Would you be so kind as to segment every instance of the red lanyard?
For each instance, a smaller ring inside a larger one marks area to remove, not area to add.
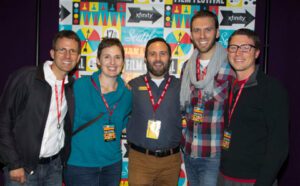
[[[57,112],[58,128],[59,126],[60,120],[62,107],[62,103],[64,92],[64,85],[65,79],[62,80],[61,91],[60,99],[59,101],[58,88],[55,82],[55,92],[56,104]],[[60,104],[59,102],[60,100]]]
[[[197,81],[201,80],[201,71],[200,62],[200,58],[197,58],[196,63],[196,73]]]
[[[109,114],[109,122],[110,120],[110,119],[113,113],[117,106],[118,102],[114,104],[115,105],[111,108],[110,109],[109,105],[104,96],[100,90],[100,89],[97,85],[93,78],[91,76],[91,80],[94,87],[99,93]]]
[[[241,81],[239,81],[235,80],[231,88],[230,94],[229,97],[229,102],[228,117],[229,123],[228,127],[229,127],[231,120],[232,115],[235,109],[237,103],[239,99],[245,85],[249,78],[246,79]],[[241,84],[240,88],[237,95],[233,106],[232,106],[233,94],[233,91],[235,84],[238,84],[236,83]],[[231,109],[231,105],[232,107]]]
[[[162,101],[163,100],[167,90],[169,86],[171,81],[171,77],[169,77],[165,86],[162,93],[161,94],[157,102],[158,103],[155,103],[151,88],[149,84],[149,82],[147,76],[146,77],[145,75],[144,80],[146,84],[150,99],[154,112],[156,112],[156,111],[159,107]]]
[[[204,68],[202,72],[201,71],[201,65],[200,58],[197,58],[196,63],[196,73],[197,81],[202,80],[203,80],[206,74],[207,70],[207,68]],[[201,98],[202,98],[202,94],[200,89],[198,92],[198,97]]]

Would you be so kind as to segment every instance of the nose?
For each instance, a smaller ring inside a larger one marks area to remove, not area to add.
[[[66,50],[65,55],[66,58],[70,58],[71,56],[71,51],[70,50]]]
[[[110,60],[109,63],[113,65],[114,64],[115,64],[117,59],[113,57],[113,58],[108,59]]]
[[[202,31],[199,31],[200,38],[204,38],[205,36],[205,35],[204,31],[200,30]]]
[[[162,56],[161,55],[157,55],[156,57],[156,61],[160,61]]]
[[[244,52],[242,52],[240,47],[238,47],[236,53],[236,55],[240,55]]]

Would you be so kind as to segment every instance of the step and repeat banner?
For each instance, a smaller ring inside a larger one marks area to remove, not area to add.
[[[201,10],[210,10],[218,15],[220,26],[220,35],[219,42],[225,47],[227,47],[227,40],[234,30],[244,27],[254,29],[256,0],[106,0],[60,0],[60,11],[59,30],[72,30],[76,32],[81,39],[82,55],[78,70],[75,75],[78,77],[91,74],[97,70],[96,59],[97,49],[100,42],[103,37],[114,37],[120,39],[125,49],[125,65],[123,71],[122,76],[126,82],[133,78],[145,73],[147,68],[144,62],[144,58],[145,46],[148,40],[155,37],[162,37],[170,44],[172,51],[172,64],[169,72],[179,77],[183,63],[190,57],[193,51],[193,46],[190,37],[190,21],[194,13]],[[127,169],[128,161],[128,149],[125,135],[122,140],[123,158],[124,163],[122,174],[121,186],[129,185],[127,181],[128,173]],[[184,168],[183,163],[179,181],[180,186],[187,185]]]

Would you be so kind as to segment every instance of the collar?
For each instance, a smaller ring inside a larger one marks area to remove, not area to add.
[[[164,78],[163,76],[164,80],[168,79],[170,75],[168,71],[164,76]],[[152,79],[149,72],[148,72],[143,76],[147,76],[147,78],[152,80]]]
[[[258,84],[257,80],[257,76],[259,72],[260,70],[261,72],[259,65],[256,65],[255,70],[250,76],[244,87],[244,88],[253,87],[251,86],[256,86]],[[246,80],[240,80],[242,81],[238,81],[237,83],[238,86],[235,86],[233,90],[236,91],[238,90],[240,86],[242,83]]]
[[[46,82],[45,75],[46,77],[46,73],[44,69],[45,64],[50,62],[52,65],[53,61],[47,61],[44,63],[39,63],[37,67],[36,75],[36,79],[42,81]],[[65,78],[65,84],[71,84],[75,81],[74,80],[72,76],[68,74]],[[49,65],[48,63],[48,65],[51,71],[51,73],[53,73]]]
[[[254,86],[258,84],[257,81],[257,75],[260,70],[260,69],[259,65],[256,65],[255,70],[250,76],[248,80],[245,85],[245,89],[246,87],[250,87]]]
[[[45,79],[49,84],[54,85],[57,81],[59,85],[60,83],[61,85],[62,80],[57,80],[57,79],[54,73],[51,68],[51,66],[53,63],[53,61],[46,61],[44,64],[43,68],[44,70]],[[68,83],[68,79],[66,75],[65,78],[64,84],[67,84]]]

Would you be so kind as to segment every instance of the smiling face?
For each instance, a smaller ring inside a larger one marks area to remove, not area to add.
[[[255,48],[251,48],[251,50],[247,52],[242,52],[240,48],[235,52],[229,52],[228,50],[228,58],[230,63],[236,72],[237,74],[238,79],[241,80],[248,78],[255,70],[255,62],[259,55],[260,51],[260,50]],[[254,41],[252,39],[245,35],[234,35],[231,40],[229,44],[230,45],[235,45],[239,46],[247,44],[251,45],[255,45]]]
[[[201,17],[194,19],[192,23],[191,36],[193,42],[196,47],[200,52],[201,55],[204,55],[205,58],[210,59],[214,52],[214,51],[216,40],[219,36],[219,30],[215,27],[215,23],[213,18],[209,17]]]
[[[121,72],[124,64],[123,57],[121,50],[118,46],[114,45],[113,46],[107,47],[102,49],[101,54],[99,58],[97,58],[97,63],[100,67],[101,66],[102,71],[101,75],[111,78],[116,78]]]
[[[50,54],[53,59],[53,63],[51,67],[53,72],[55,75],[57,79],[63,79],[65,75],[69,72],[76,66],[79,61],[80,57],[80,52],[78,46],[78,42],[73,39],[65,38],[61,38],[59,39],[58,39],[55,45],[55,48],[50,50]]]
[[[146,52],[147,52],[147,54],[145,60],[148,72],[149,72],[151,77],[154,78],[160,78],[164,76],[169,70],[170,64],[171,63],[167,45],[164,42],[160,41],[156,41],[149,45]]]

